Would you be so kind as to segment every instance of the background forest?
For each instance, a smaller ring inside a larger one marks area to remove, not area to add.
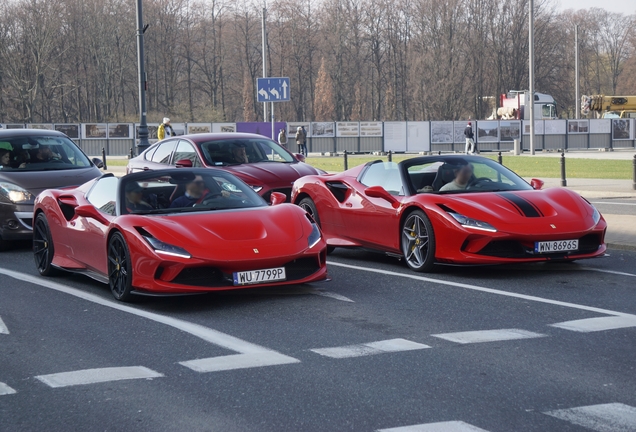
[[[493,96],[514,89],[528,89],[528,0],[271,0],[267,2],[268,59],[269,75],[291,77],[291,102],[276,104],[276,118],[282,121],[407,120],[448,120],[489,117],[493,109]],[[0,123],[132,122],[138,120],[138,91],[135,0],[10,0],[0,4]],[[166,115],[177,121],[262,121],[262,104],[256,103],[255,80],[262,75],[261,22],[263,3],[241,0],[144,0],[146,68],[148,77],[148,122],[156,122]],[[635,17],[597,9],[557,12],[554,0],[535,0],[535,90],[555,96],[562,117],[574,117],[574,26],[579,23],[581,94],[636,94],[636,46]]]

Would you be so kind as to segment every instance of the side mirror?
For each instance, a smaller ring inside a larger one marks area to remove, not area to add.
[[[372,186],[365,189],[364,193],[369,197],[384,199],[386,201],[390,203],[393,208],[399,208],[400,202],[396,198],[380,186]]]
[[[298,153],[295,153],[294,155],[296,159],[300,161],[300,162],[304,162],[306,161],[306,157],[302,154]]]
[[[102,160],[98,158],[93,158],[92,161],[95,165],[96,167],[101,169],[102,168],[104,167],[104,164]]]
[[[181,159],[175,162],[175,166],[178,168],[191,168],[193,165],[191,160],[189,159]]]
[[[544,185],[544,183],[543,181],[539,179],[533,178],[530,183],[534,190],[541,190]]]
[[[284,193],[278,192],[272,192],[270,198],[270,203],[272,206],[280,204],[285,202],[286,200],[286,196]]]
[[[75,214],[78,216],[90,218],[94,219],[99,222],[105,225],[108,225],[108,221],[103,214],[99,212],[96,208],[91,205],[82,205],[75,208]]]

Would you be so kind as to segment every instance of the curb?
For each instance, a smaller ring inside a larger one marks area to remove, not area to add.
[[[627,244],[613,243],[606,243],[606,245],[608,249],[612,249],[626,251],[631,251],[636,252],[636,245]]]

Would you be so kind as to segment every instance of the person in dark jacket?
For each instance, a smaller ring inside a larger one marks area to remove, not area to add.
[[[464,131],[464,133],[466,140],[465,153],[468,154],[473,154],[478,153],[474,140],[474,134],[471,122],[469,121]]]

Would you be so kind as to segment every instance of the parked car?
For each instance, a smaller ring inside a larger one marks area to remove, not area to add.
[[[49,188],[59,188],[82,184],[101,175],[99,167],[104,164],[97,158],[90,160],[71,139],[62,133],[56,131],[29,129],[0,130],[0,250],[7,249],[14,241],[31,239],[34,198],[43,190]]]
[[[163,140],[153,145],[136,157],[131,159],[127,167],[127,174],[150,169],[160,169],[180,167],[201,167],[222,169],[232,173],[249,185],[267,201],[273,191],[284,193],[289,201],[292,185],[295,180],[306,175],[324,174],[324,172],[304,163],[304,156],[292,153],[272,140],[261,135],[244,133],[205,133],[186,135]]]
[[[275,285],[299,284],[327,279],[326,246],[317,224],[298,206],[283,203],[285,197],[280,193],[271,193],[271,206],[247,185],[232,174],[217,169],[186,168],[142,171],[118,178],[109,173],[78,187],[43,191],[36,200],[33,249],[36,266],[40,274],[47,276],[61,270],[86,274],[109,285],[114,298],[123,301],[129,301],[137,294],[156,295],[201,293],[211,291]]]
[[[364,247],[403,257],[407,265],[414,271],[430,271],[435,263],[448,264],[477,265],[549,261],[567,261],[602,256],[606,250],[604,238],[607,224],[596,208],[575,192],[564,188],[541,189],[543,182],[534,178],[530,184],[502,165],[484,157],[451,155],[419,157],[405,160],[399,163],[375,161],[335,175],[307,176],[295,182],[292,195],[293,202],[304,208],[320,225],[329,247]]]

